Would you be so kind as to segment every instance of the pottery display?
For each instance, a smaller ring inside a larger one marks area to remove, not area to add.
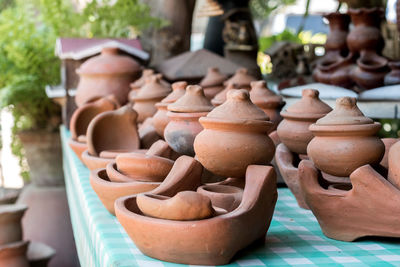
[[[273,124],[273,126],[270,131],[271,132],[277,129],[278,125],[283,118],[281,117],[280,112],[285,103],[283,100],[282,96],[277,95],[272,91],[267,88],[265,81],[255,81],[251,83],[250,98],[253,103],[263,110]]]
[[[196,137],[194,143],[194,148],[197,158],[207,170],[217,175],[228,177],[243,178],[245,174],[247,166],[254,164],[266,165],[272,160],[275,150],[274,142],[269,138],[268,133],[273,125],[269,120],[268,116],[259,108],[251,102],[248,90],[242,89],[238,90],[232,89],[227,94],[227,101],[221,105],[217,107],[206,116],[199,119],[199,121],[204,128]]]
[[[172,196],[180,190],[193,190],[199,186],[201,181],[202,165],[192,158],[186,156],[182,156],[176,160],[172,168],[162,183],[158,182],[146,182],[138,180],[132,180],[129,182],[111,182],[105,169],[98,169],[91,172],[90,177],[90,182],[92,187],[108,211],[112,214],[114,214],[114,203],[117,198],[129,195],[145,192],[150,192],[155,193],[164,192],[168,195]]]
[[[15,242],[22,241],[22,229],[21,220],[24,214],[28,207],[22,204],[9,204],[7,205],[0,205],[0,246]]]
[[[341,190],[337,188],[324,189],[319,185],[318,180],[320,175],[318,170],[311,161],[302,161],[299,165],[299,171],[300,185],[306,202],[316,217],[324,234],[331,238],[344,241],[353,241],[362,237],[378,236],[387,237],[400,237],[400,232],[398,226],[398,218],[400,203],[400,171],[398,163],[400,159],[400,142],[398,142],[390,148],[389,155],[389,170],[388,179],[382,176],[369,165],[364,165],[358,168],[350,174],[352,189],[346,188]]]
[[[400,84],[400,61],[395,61],[397,62],[392,62],[388,63],[388,67],[389,66],[391,70],[384,78],[384,84],[387,85],[391,85]]]
[[[209,67],[211,68],[208,68],[206,76],[200,81],[199,85],[203,88],[205,96],[210,100],[214,98],[216,94],[217,94],[224,89],[224,81],[227,80],[227,76],[221,73],[220,72],[218,68],[214,67]]]
[[[385,152],[385,147],[383,142],[376,136],[381,127],[381,123],[375,122],[369,118],[365,117],[361,111],[357,107],[355,98],[347,97],[343,97],[336,100],[336,107],[328,114],[309,127],[309,129],[315,137],[311,141],[308,145],[307,150],[307,154],[318,169],[328,174],[341,177],[348,177],[353,171],[362,166],[368,164],[372,165],[379,164]]]
[[[172,84],[172,92],[167,96],[155,105],[158,111],[154,114],[153,119],[153,125],[156,131],[159,136],[164,137],[164,132],[165,128],[170,120],[167,115],[168,110],[167,108],[169,104],[173,103],[186,93],[185,92],[187,86],[187,82],[183,81],[179,81]]]
[[[248,69],[244,68],[240,68],[238,69],[237,69],[234,75],[230,78],[224,82],[224,84],[225,86],[231,83],[234,84],[235,84],[241,89],[246,89],[250,90],[251,89],[251,85],[250,85],[252,81],[256,81],[257,79],[253,76],[248,73]]]
[[[231,90],[232,89],[241,89],[237,84],[233,83],[228,83],[225,88],[225,89],[216,94],[214,97],[211,101],[211,102],[214,106],[218,106],[222,104],[226,101],[227,97],[227,92]]]
[[[195,265],[218,265],[227,264],[237,252],[259,239],[264,238],[270,224],[277,197],[276,176],[272,167],[251,165],[247,167],[246,178],[246,184],[240,205],[232,211],[206,219],[181,221],[148,217],[141,212],[138,201],[139,197],[133,196],[120,197],[115,203],[115,209],[117,218],[140,251],[146,255],[158,259],[170,262]],[[158,193],[155,197],[161,199],[169,195]]]
[[[0,246],[0,266],[9,267],[28,267],[30,266],[26,255],[29,243],[29,241],[17,241],[19,242],[15,242],[3,245]]]
[[[162,82],[162,74],[157,74],[151,76],[146,79],[146,83],[140,88],[136,95],[131,96],[130,100],[133,104],[133,109],[137,111],[138,115],[138,119],[137,119],[139,123],[143,122],[147,118],[152,117],[157,111],[155,104],[160,101],[165,97],[171,92],[171,88],[163,83]]]
[[[71,139],[69,141],[69,145],[76,155],[81,159],[81,154],[87,149],[86,138],[86,134],[88,126],[91,120],[97,115],[101,113],[106,111],[110,111],[120,107],[114,95],[110,95],[99,99],[93,102],[87,103],[76,109],[73,114],[71,118],[70,123]]]
[[[284,111],[281,112],[281,116],[285,119],[277,126],[277,133],[282,143],[291,151],[298,154],[307,154],[307,146],[313,137],[313,135],[309,129],[309,126],[328,113],[332,110],[329,106],[319,99],[319,93],[317,90],[309,89],[302,90],[302,98],[298,101],[290,106]]]
[[[114,47],[104,47],[100,55],[91,58],[84,62],[77,70],[77,72],[80,78],[76,93],[75,100],[78,107],[79,107],[98,98],[113,94],[117,99],[120,104],[124,104],[128,101],[127,97],[130,89],[129,84],[137,78],[140,72],[140,65],[135,60],[128,56],[118,54],[119,49]]]
[[[202,126],[199,122],[199,118],[208,114],[213,108],[213,107],[209,100],[205,97],[203,89],[199,86],[195,85],[191,85],[186,88],[185,94],[172,104],[168,105],[168,111],[167,115],[170,120],[166,127],[165,126],[164,135],[165,139],[173,150],[180,154],[194,156],[194,152],[193,143],[197,134],[203,130]]]
[[[52,248],[43,243],[35,242],[30,242],[28,248],[27,253],[26,255],[29,263],[29,267],[47,267],[49,262],[56,253],[56,251]]]

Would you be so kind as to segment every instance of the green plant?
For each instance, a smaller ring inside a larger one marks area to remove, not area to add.
[[[250,3],[250,8],[254,17],[257,18],[264,18],[268,17],[271,13],[281,7],[282,7],[293,4],[297,1],[295,0],[251,0]]]

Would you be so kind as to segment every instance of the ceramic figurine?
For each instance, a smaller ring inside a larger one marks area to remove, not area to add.
[[[199,85],[203,88],[205,96],[210,100],[214,98],[216,94],[220,92],[224,89],[224,85],[223,84],[226,79],[227,81],[227,76],[221,73],[220,73],[219,69],[215,67],[210,67],[212,68],[208,68],[206,76],[201,80]]]
[[[204,128],[197,136],[194,142],[194,148],[197,158],[207,170],[217,175],[227,177],[244,178],[247,166],[253,164],[257,164],[264,165],[269,164],[273,157],[275,150],[274,142],[269,138],[268,133],[273,125],[269,120],[268,116],[259,108],[251,102],[248,90],[242,89],[238,90],[232,89],[227,94],[227,101],[221,105],[217,107],[206,116],[199,119],[199,121]]]
[[[140,65],[135,60],[128,56],[118,54],[118,48],[112,47],[107,47],[102,49],[102,51],[100,55],[93,57],[84,62],[77,70],[80,78],[76,93],[75,101],[78,107],[79,107],[86,103],[111,94],[115,95],[119,103],[123,105],[128,101],[127,97],[130,89],[129,84],[137,78],[140,72]]]

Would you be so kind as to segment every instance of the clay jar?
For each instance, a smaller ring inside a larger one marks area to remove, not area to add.
[[[396,61],[398,62],[391,62],[388,64],[391,70],[385,77],[384,80],[384,84],[387,85],[391,85],[400,84],[400,61]],[[399,5],[400,7],[400,4]]]
[[[317,90],[309,89],[302,90],[302,99],[288,107],[286,111],[282,111],[281,114],[284,119],[278,126],[277,133],[282,143],[292,152],[299,154],[307,154],[307,146],[313,137],[313,135],[308,128],[312,124],[332,110],[330,107],[319,99],[319,93]]]
[[[173,150],[184,155],[194,156],[193,143],[197,134],[201,132],[203,128],[199,122],[199,118],[208,114],[213,108],[209,100],[205,96],[201,87],[196,85],[191,85],[186,88],[185,94],[174,103],[169,105],[168,108],[169,112],[167,114],[170,120],[165,129],[164,134],[165,139]]]
[[[323,16],[329,21],[329,33],[325,44],[325,48],[326,54],[332,52],[330,51],[335,51],[336,54],[347,54],[348,50],[347,43],[346,39],[349,32],[350,15],[344,14],[338,12],[329,13]]]
[[[225,81],[224,84],[225,86],[231,83],[235,84],[241,89],[246,89],[250,90],[251,89],[251,85],[250,85],[252,81],[256,81],[257,79],[249,74],[247,69],[245,68],[239,68],[232,77]]]
[[[146,118],[152,117],[157,111],[155,104],[160,101],[170,93],[171,91],[170,87],[165,85],[161,82],[162,74],[156,74],[146,79],[146,83],[140,89],[136,95],[131,97],[130,101],[134,103],[133,107],[138,113],[138,121],[139,123],[143,122]]]
[[[383,10],[380,8],[360,8],[358,9],[349,9],[348,13],[350,14],[352,22],[354,26],[347,37],[347,44],[351,52],[355,53],[359,53],[364,50],[371,51],[375,53],[380,54],[384,46],[384,40],[381,34],[380,28],[380,24],[383,17]]]
[[[383,143],[376,135],[381,127],[380,123],[375,122],[371,119],[364,116],[357,106],[355,98],[347,97],[337,99],[335,109],[324,117],[320,119],[314,124],[310,126],[310,130],[315,136],[308,145],[307,149],[307,153],[318,169],[328,174],[341,177],[347,177],[357,168],[367,164],[374,165],[380,163],[385,151],[385,147]]]
[[[227,78],[227,76],[221,73],[220,72],[218,68],[214,67],[210,68],[209,67],[206,76],[201,80],[199,85],[203,88],[205,96],[210,100],[217,94],[224,89],[224,85],[223,84],[224,82]]]
[[[16,242],[22,240],[22,231],[21,220],[24,214],[28,207],[26,205],[12,204],[7,205],[1,205],[0,208],[0,246],[10,243]]]
[[[203,166],[211,172],[221,176],[228,177],[243,178],[245,174],[247,166],[253,164],[266,165],[272,160],[275,150],[275,145],[268,135],[268,133],[273,125],[269,120],[268,116],[259,108],[251,102],[249,92],[244,89],[229,91],[227,95],[227,101],[213,110],[205,117],[200,118],[199,121],[204,128],[196,138],[194,143],[194,147],[197,158]]]
[[[21,241],[12,243],[0,246],[0,266],[9,267],[29,267],[30,265],[27,258],[26,254],[28,249],[29,241]]]
[[[124,104],[128,101],[127,97],[130,89],[129,84],[136,79],[140,71],[140,65],[134,60],[131,57],[118,54],[118,48],[109,47],[103,48],[100,55],[89,59],[83,63],[77,71],[80,78],[75,98],[75,101],[78,107],[95,99],[109,95],[114,94],[120,104]]]
[[[222,104],[226,101],[227,97],[227,92],[231,90],[232,89],[240,89],[237,84],[231,82],[226,85],[225,89],[218,93],[211,101],[211,102],[214,106],[218,106]]]
[[[285,103],[282,98],[282,97],[277,95],[272,91],[267,88],[265,81],[257,81],[251,83],[250,100],[256,105],[263,110],[273,124],[273,126],[270,131],[275,131],[282,118],[280,112]]]
[[[187,82],[181,81],[180,82],[176,82],[172,84],[172,92],[160,102],[155,105],[158,111],[154,114],[153,119],[153,125],[158,135],[162,137],[164,136],[164,132],[165,128],[169,122],[170,120],[168,116],[167,115],[168,110],[167,108],[169,104],[173,103],[178,99],[185,94],[185,90],[187,86]]]

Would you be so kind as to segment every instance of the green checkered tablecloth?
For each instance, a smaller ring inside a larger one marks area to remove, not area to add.
[[[316,219],[310,211],[299,208],[291,192],[287,189],[279,189],[279,195],[273,219],[264,245],[255,245],[239,253],[228,266],[355,266],[400,266],[400,246],[398,240],[361,241],[351,243],[336,241],[325,237],[322,233]],[[82,267],[91,267],[104,266],[108,267],[137,266],[179,266],[181,265],[160,261],[143,255],[130,239],[115,217],[109,214],[91,187],[89,180],[89,171],[79,160],[68,146],[67,142],[70,134],[63,126],[61,130],[64,160],[64,169],[68,199],[76,245],[80,261]]]

